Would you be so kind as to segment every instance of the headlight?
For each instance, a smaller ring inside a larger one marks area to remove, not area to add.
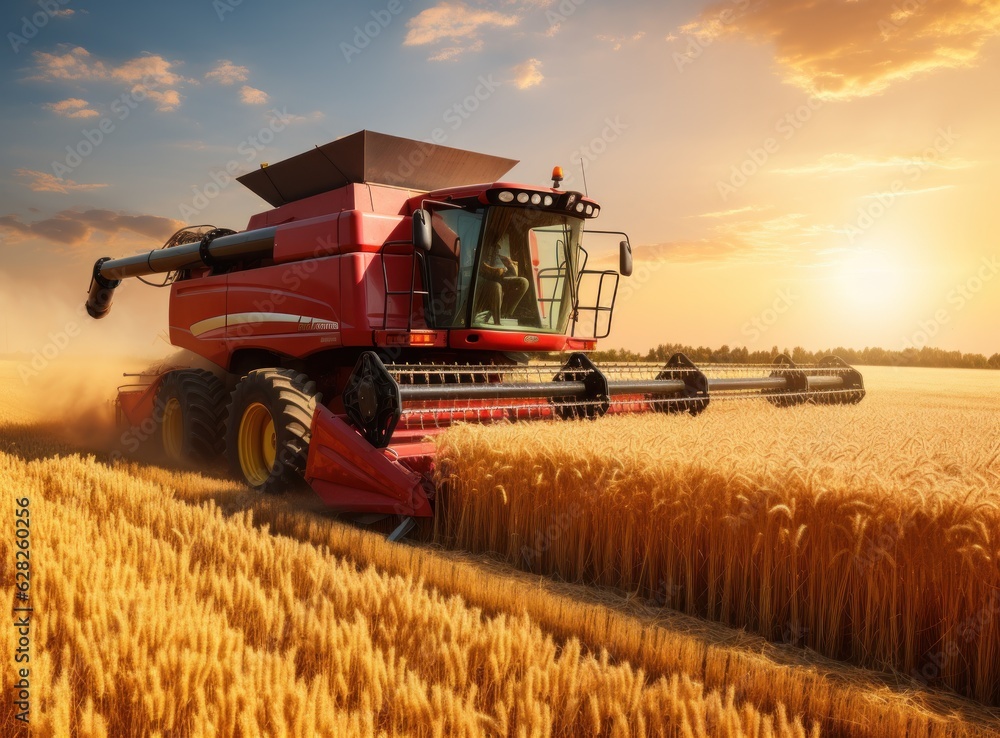
[[[552,205],[554,200],[552,196],[550,195],[545,195],[543,201],[543,206],[548,207]]]
[[[531,195],[530,201],[532,205],[536,205],[536,206],[540,204],[542,200],[541,195],[537,193]]]
[[[588,204],[586,206],[586,214],[589,216],[593,215],[593,213],[594,209],[592,205]]]
[[[517,202],[521,204],[526,204],[529,200],[529,194],[525,192],[520,192],[517,196]]]
[[[508,191],[501,191],[497,197],[499,201],[506,203],[512,202],[514,199],[514,194]]]
[[[576,205],[575,210],[578,212],[583,212],[584,210],[584,203],[580,202],[579,201]]]

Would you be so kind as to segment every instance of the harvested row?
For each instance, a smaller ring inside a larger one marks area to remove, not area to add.
[[[937,397],[900,389],[872,394],[861,406],[777,410],[762,402],[720,406],[698,418],[651,416],[606,418],[596,422],[453,428],[439,440],[437,540],[448,546],[493,554],[519,567],[571,581],[608,586],[779,641],[803,645],[834,658],[874,668],[896,670],[933,685],[943,685],[988,704],[1000,704],[1000,420],[988,405],[978,410],[969,398]],[[984,401],[996,388],[978,388]]]
[[[410,577],[390,575],[253,526],[250,512],[227,517],[213,504],[193,506],[171,498],[169,491],[76,456],[28,462],[0,454],[0,488],[30,499],[32,539],[32,736],[179,735],[467,735],[638,735],[819,736],[779,707],[772,715],[735,698],[736,691],[708,691],[685,674],[653,679],[628,664],[613,664],[606,653],[587,653],[576,639],[558,643],[525,615],[486,616],[457,597],[448,597]],[[5,598],[13,602],[12,547],[0,543]],[[13,664],[14,634],[11,627],[0,641],[0,662]],[[18,734],[13,709],[0,715],[0,735]],[[4,494],[0,514],[13,520],[14,494]],[[12,669],[3,669],[3,694],[12,694]]]

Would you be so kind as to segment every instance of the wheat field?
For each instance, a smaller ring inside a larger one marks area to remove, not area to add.
[[[396,545],[323,514],[307,493],[262,499],[213,471],[182,472],[139,461],[109,463],[101,454],[78,453],[98,445],[89,412],[54,423],[0,364],[0,503],[2,519],[13,522],[15,498],[29,496],[32,513],[32,736],[204,735],[791,736],[983,736],[996,734],[1000,721],[972,702],[924,689],[915,681],[865,671],[666,609],[654,601],[526,575],[507,565],[426,545]],[[12,535],[0,537],[3,594],[14,603]],[[14,636],[8,629],[0,644],[4,699],[12,692]],[[444,447],[452,470],[471,429],[457,429]],[[556,552],[561,533],[543,539],[531,569]],[[12,709],[0,714],[0,736],[19,734]],[[498,428],[481,440],[489,448],[514,428]],[[447,529],[459,498],[454,496],[439,523]],[[572,433],[590,433],[596,426],[572,425]]]
[[[498,428],[467,426],[451,430],[441,441],[438,470],[442,502],[437,520],[437,539],[453,547],[491,553],[531,571],[637,593],[683,611],[869,667],[896,670],[992,704],[1000,704],[1000,411],[1000,378],[989,372],[932,370],[931,374],[872,368],[868,373],[878,388],[859,406],[777,408],[745,401],[715,406],[699,418],[656,415],[605,418],[593,423],[514,425]]]

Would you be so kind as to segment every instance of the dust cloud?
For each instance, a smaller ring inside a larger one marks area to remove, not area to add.
[[[131,453],[135,445],[132,437],[122,437],[130,429],[117,427],[114,401],[119,386],[143,382],[143,378],[124,374],[154,373],[170,367],[212,367],[199,357],[169,345],[167,306],[168,291],[130,283],[119,288],[110,314],[104,320],[93,320],[84,309],[90,267],[79,263],[78,258],[61,258],[53,253],[51,271],[36,278],[29,276],[15,277],[8,269],[0,273],[0,414],[7,421],[30,426],[80,452],[100,454]]]
[[[153,435],[156,426],[131,428],[127,423],[119,425],[116,417],[115,400],[119,386],[146,383],[166,369],[198,366],[208,368],[206,361],[189,352],[173,350],[159,359],[140,358],[124,356],[92,356],[66,355],[50,360],[41,371],[32,370],[29,361],[13,362],[7,366],[19,375],[15,379],[17,402],[15,407],[10,409],[20,421],[45,428],[48,434],[81,452],[103,455],[125,456],[136,452],[141,444]]]

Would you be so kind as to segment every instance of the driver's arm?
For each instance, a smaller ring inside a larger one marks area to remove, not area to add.
[[[487,262],[482,262],[480,268],[480,273],[484,276],[495,278],[499,278],[503,276],[506,270],[501,267],[496,267],[486,263]]]
[[[498,256],[506,268],[504,271],[508,270],[512,272],[516,276],[518,276],[518,267],[517,263],[508,257],[503,255]]]

